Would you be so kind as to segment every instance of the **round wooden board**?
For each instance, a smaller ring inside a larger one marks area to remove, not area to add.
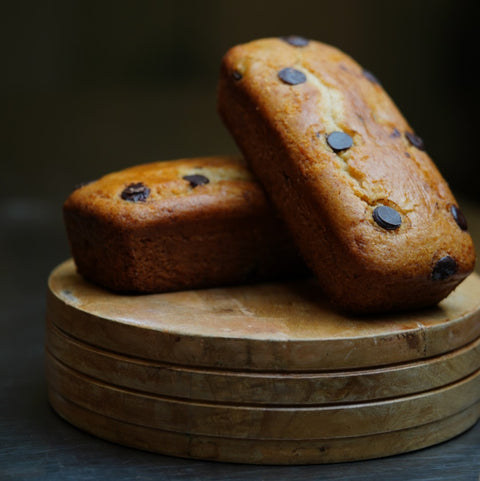
[[[480,366],[480,338],[464,347],[430,359],[370,369],[295,373],[247,371],[237,371],[187,367],[129,357],[94,347],[73,338],[56,327],[52,322],[47,322],[46,346],[49,353],[64,365],[105,383],[144,393],[180,399],[222,403],[280,405],[311,405],[360,402],[387,399],[423,392],[442,387],[460,380],[475,372]]]
[[[73,261],[69,260],[57,267],[50,275],[47,318],[67,334],[93,346],[127,356],[185,366],[250,371],[291,372],[345,370],[389,365],[431,358],[464,346],[480,337],[480,278],[473,273],[446,299],[433,309],[375,317],[350,317],[333,310],[321,296],[315,280],[308,280],[137,296],[118,295],[92,285],[76,274]]]
[[[50,388],[49,393],[50,403],[60,416],[75,426],[101,438],[127,446],[163,454],[183,457],[225,462],[260,464],[276,464],[289,465],[331,463],[376,458],[398,454],[419,449],[448,440],[470,428],[480,416],[480,402],[449,417],[444,418],[439,421],[393,432],[357,437],[293,441],[289,440],[258,440],[200,436],[166,431],[124,422],[87,409],[66,399]]]
[[[384,401],[311,406],[306,407],[297,405],[279,406],[224,404],[182,400],[140,393],[104,383],[73,370],[47,354],[47,375],[49,387],[68,399],[87,409],[118,420],[147,427],[193,435],[249,439],[297,440],[362,436],[402,430],[437,421],[453,415],[470,407],[479,401],[480,387],[480,369],[465,379],[441,388],[410,396],[405,396]]]

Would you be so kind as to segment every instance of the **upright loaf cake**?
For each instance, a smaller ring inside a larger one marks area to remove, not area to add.
[[[64,218],[72,254],[79,272],[88,280],[115,291],[158,292],[233,284],[305,274],[306,269],[283,225],[271,208],[261,187],[240,159],[220,156],[151,163],[134,167],[107,175],[96,181],[78,188],[69,196],[64,205]]]
[[[475,253],[465,220],[447,184],[427,154],[421,138],[417,136],[374,76],[336,48],[299,37],[262,39],[231,48],[223,59],[218,93],[219,111],[226,125],[291,231],[307,263],[316,274],[324,290],[333,301],[344,309],[355,312],[378,312],[434,305],[447,295],[474,269]]]

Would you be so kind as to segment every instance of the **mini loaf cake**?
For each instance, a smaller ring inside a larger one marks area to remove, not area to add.
[[[259,40],[232,48],[223,58],[218,94],[219,112],[249,163],[288,226],[309,267],[315,272],[323,289],[334,302],[346,310],[356,312],[376,312],[431,306],[446,296],[474,269],[475,253],[466,222],[452,193],[426,152],[423,142],[406,121],[375,77],[342,52],[330,46],[297,36]]]
[[[159,292],[233,284],[305,274],[306,269],[281,222],[272,210],[262,189],[241,160],[228,157],[207,157],[141,165],[107,175],[96,181],[77,188],[64,203],[64,219],[72,254],[79,273],[92,282],[116,291],[143,292]]]

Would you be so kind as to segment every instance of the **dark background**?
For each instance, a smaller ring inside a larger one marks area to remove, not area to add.
[[[350,0],[324,1],[281,0],[271,1],[252,0],[160,1],[57,1],[8,2],[2,14],[3,73],[0,77],[2,150],[1,201],[10,203],[24,194],[40,203],[50,200],[59,205],[75,184],[133,164],[191,156],[236,152],[236,148],[217,116],[215,95],[220,59],[230,46],[258,38],[294,33],[335,45],[349,54],[378,77],[417,133],[424,138],[429,152],[456,193],[480,200],[476,190],[478,157],[474,153],[479,124],[476,110],[479,106],[478,76],[472,70],[479,60],[478,23],[480,19],[474,1],[450,0]]]

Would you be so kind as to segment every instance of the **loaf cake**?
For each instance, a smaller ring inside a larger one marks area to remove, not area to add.
[[[98,180],[79,187],[73,191],[64,204],[64,219],[72,255],[79,273],[91,282],[115,291],[148,293],[243,283],[301,275],[307,272],[287,231],[272,209],[261,187],[241,160],[233,157],[219,156],[159,162],[136,166],[107,175]]]
[[[218,89],[218,110],[227,127],[292,234],[308,266],[314,271],[323,290],[337,306],[354,313],[386,312],[434,305],[450,293],[474,268],[475,252],[465,219],[449,187],[428,155],[424,143],[404,118],[376,78],[347,55],[334,47],[300,37],[291,36],[258,40],[231,48],[223,58]]]

